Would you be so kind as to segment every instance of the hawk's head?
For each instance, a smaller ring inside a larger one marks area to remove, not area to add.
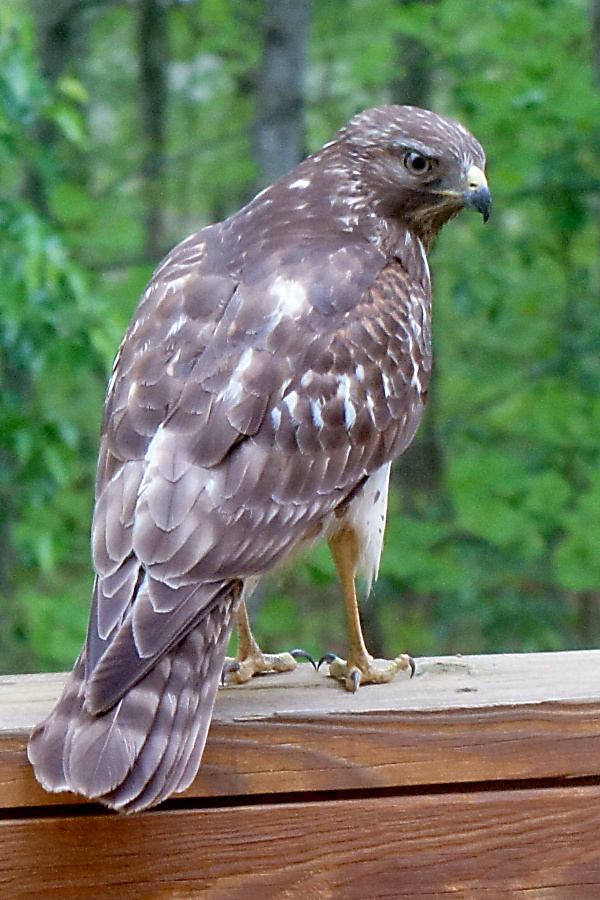
[[[428,244],[447,220],[457,214],[464,205],[474,207],[487,220],[491,205],[491,198],[485,175],[485,154],[479,142],[459,123],[433,112],[410,106],[383,106],[357,114],[340,133],[339,140],[353,160],[353,167],[368,197],[368,202],[379,214],[404,220]]]

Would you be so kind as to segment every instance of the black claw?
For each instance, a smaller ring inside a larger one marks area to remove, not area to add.
[[[221,685],[225,685],[227,675],[233,672],[239,671],[240,667],[240,662],[234,660],[225,663],[222,669],[221,676]]]
[[[307,652],[301,649],[297,648],[290,651],[290,655],[296,660],[303,659],[311,664],[316,671],[318,669],[317,665],[313,657]]]
[[[317,672],[320,668],[323,663],[330,664],[334,662],[338,657],[333,653],[325,653],[319,660],[316,667]]]
[[[409,655],[408,660],[409,658],[409,664],[411,671],[410,679],[411,678],[412,679],[415,674],[416,669],[416,665],[414,660],[412,656]]]
[[[353,684],[352,691],[355,694],[360,685],[360,671],[356,669],[351,672],[350,678],[351,676],[352,686]]]

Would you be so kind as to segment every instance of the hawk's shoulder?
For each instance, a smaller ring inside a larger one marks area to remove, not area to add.
[[[282,390],[318,337],[335,333],[345,316],[364,300],[386,261],[378,247],[353,235],[297,227],[294,234],[266,229],[258,215],[253,233],[257,242],[247,247],[239,237],[246,232],[233,218],[224,224],[209,227],[176,246],[159,267],[144,294],[120,348],[109,388],[103,430],[102,449],[111,459],[101,460],[99,483],[113,472],[115,461],[142,459],[159,426],[167,422],[172,429],[202,433],[197,448],[198,460],[213,465],[241,435],[254,434],[272,397]]]

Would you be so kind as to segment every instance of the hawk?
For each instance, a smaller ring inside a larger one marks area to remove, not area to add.
[[[121,811],[141,811],[188,787],[198,770],[234,623],[240,630],[240,650],[230,676],[243,682],[259,671],[291,669],[296,661],[288,654],[264,656],[251,635],[244,602],[264,573],[289,554],[320,538],[328,539],[344,590],[349,626],[349,657],[331,661],[330,672],[353,691],[362,683],[388,681],[410,662],[405,654],[376,666],[362,638],[355,588],[356,571],[362,570],[369,585],[377,573],[385,523],[390,464],[411,443],[424,409],[431,369],[429,249],[440,228],[466,204],[488,217],[491,202],[482,147],[461,124],[432,112],[409,106],[383,106],[360,113],[329,142],[226,221],[208,227],[180,243],[159,266],[143,296],[119,350],[108,389],[101,439],[92,538],[95,584],[87,641],[57,706],[31,736],[28,752],[38,780],[49,791],[72,790]]]

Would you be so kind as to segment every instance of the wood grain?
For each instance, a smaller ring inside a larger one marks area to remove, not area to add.
[[[550,900],[584,900],[600,897],[600,787],[458,793],[429,796],[370,798],[142,813],[130,818],[107,815],[0,821],[0,895],[11,900],[141,900],[356,900],[381,900],[385,898],[520,898]]]
[[[26,676],[0,679],[0,897],[4,900],[286,900],[378,900],[407,897],[482,900],[516,897],[525,900],[591,900],[600,896],[600,652],[418,660],[417,677],[349,694],[305,665],[289,675],[257,679],[251,685],[220,690],[203,764],[187,797],[133,817],[117,816],[69,795],[48,795],[36,784],[24,750],[32,726],[47,713],[64,683],[64,676]]]
[[[400,678],[390,685],[365,687],[353,696],[306,664],[287,675],[255,679],[250,685],[221,689],[200,773],[186,795],[192,797],[233,797],[280,793],[472,783],[505,780],[600,776],[600,651],[571,653],[429,659],[418,661],[417,676],[411,680]],[[60,691],[65,676],[37,675],[0,679],[0,809],[81,802],[70,794],[48,795],[37,785],[25,754],[26,739],[33,725],[46,714]]]

